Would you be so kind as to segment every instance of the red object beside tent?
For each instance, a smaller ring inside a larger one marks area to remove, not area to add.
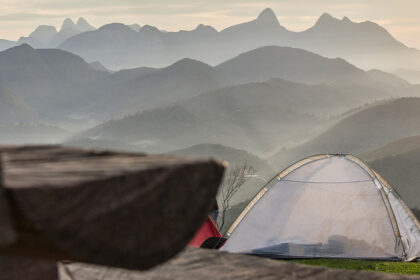
[[[193,247],[200,247],[203,243],[206,240],[211,237],[221,237],[221,235],[214,223],[212,219],[208,216],[206,221],[196,234],[194,238],[190,241],[189,245]]]

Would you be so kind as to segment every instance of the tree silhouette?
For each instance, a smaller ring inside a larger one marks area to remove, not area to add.
[[[225,225],[226,215],[226,210],[231,207],[230,203],[232,198],[245,183],[256,173],[256,169],[252,166],[245,162],[244,164],[235,166],[227,172],[221,191],[221,201],[220,205],[222,210],[221,214],[221,218],[219,219],[218,226],[219,230],[222,232]]]

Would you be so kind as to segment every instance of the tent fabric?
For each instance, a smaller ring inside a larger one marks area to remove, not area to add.
[[[360,160],[350,155],[318,155],[301,161],[283,171],[260,191],[227,232],[229,238],[221,250],[231,252],[263,255],[280,258],[342,258],[399,260],[409,261],[420,257],[420,225],[406,205],[386,181]]]
[[[190,241],[189,246],[195,247],[199,248],[208,238],[215,237],[222,237],[220,233],[215,225],[213,221],[210,217],[207,217],[206,221],[205,222],[196,234],[194,238]]]

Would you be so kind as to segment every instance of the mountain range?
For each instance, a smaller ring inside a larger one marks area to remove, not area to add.
[[[420,197],[420,190],[418,186],[420,183],[420,175],[418,171],[420,168],[420,136],[418,135],[400,139],[374,150],[361,155],[363,159],[367,160],[369,164],[391,184],[398,192],[409,206],[411,208],[420,208],[420,202],[418,198]]]
[[[150,68],[144,67],[119,71],[105,76],[101,79],[91,83],[79,94],[84,102],[74,106],[66,105],[78,114],[87,115],[97,119],[105,119],[169,106],[208,91],[221,89],[222,93],[232,90],[226,87],[247,83],[244,87],[239,87],[233,90],[244,91],[243,96],[248,96],[256,93],[255,85],[250,85],[249,82],[264,82],[273,78],[292,81],[272,82],[267,86],[258,89],[262,95],[267,93],[267,103],[272,102],[274,97],[285,97],[283,101],[287,101],[287,97],[295,99],[295,104],[288,102],[286,107],[295,108],[298,113],[321,115],[322,111],[329,107],[329,114],[339,114],[365,103],[397,96],[403,91],[411,87],[409,83],[392,75],[377,70],[366,72],[361,70],[341,59],[329,59],[303,50],[285,47],[269,46],[250,51],[214,67],[193,59],[183,59],[167,67],[161,68]],[[254,97],[256,104],[263,99]],[[215,111],[220,106],[215,104]],[[218,101],[223,104],[223,100]]]
[[[420,132],[420,86],[399,77],[409,77],[410,81],[420,81],[420,52],[404,45],[383,28],[372,22],[354,23],[349,18],[337,19],[327,14],[322,15],[313,27],[301,32],[292,32],[282,26],[271,9],[266,9],[256,19],[218,31],[212,27],[201,24],[191,31],[167,32],[148,25],[111,23],[96,29],[81,17],[76,23],[67,18],[59,30],[52,26],[42,25],[17,42],[0,39],[0,67],[0,143],[64,143],[71,146],[154,153],[171,153],[184,156],[217,157],[236,165],[245,161],[265,172],[262,177],[270,177],[273,165],[277,171],[304,157],[319,153],[351,153],[361,156],[394,185],[412,207],[420,206],[416,187],[420,180],[417,171],[420,166],[420,148],[418,144]],[[257,190],[263,180],[254,178],[235,199],[237,211]]]
[[[400,69],[397,70],[392,73],[407,80],[415,84],[420,84],[420,71],[418,70]]]
[[[258,173],[262,174],[271,175],[270,173],[273,172],[271,168],[266,161],[253,154],[243,150],[238,149],[231,147],[224,146],[219,144],[203,143],[182,149],[168,152],[170,154],[179,156],[201,158],[212,157],[225,162],[228,164],[229,168],[232,168],[246,164],[253,167]]]
[[[66,40],[60,47],[84,57],[88,61],[100,61],[110,69],[131,68],[140,65],[145,65],[153,67],[160,67],[174,62],[185,57],[203,61],[212,65],[218,64],[241,53],[263,46],[274,45],[295,47],[311,51],[331,58],[340,57],[346,59],[360,67],[366,69],[376,68],[388,71],[394,71],[400,68],[416,70],[420,70],[420,51],[406,46],[398,41],[386,30],[377,24],[368,21],[359,23],[353,22],[348,18],[337,19],[328,14],[323,14],[318,20],[313,27],[301,32],[293,32],[280,25],[276,16],[271,9],[265,9],[255,20],[229,27],[219,32],[211,26],[200,25],[192,31],[164,32],[155,27],[145,25],[137,32],[128,26],[121,24],[114,24],[106,25],[94,31],[77,35]],[[118,59],[110,54],[118,53]]]
[[[282,151],[276,154],[270,158],[272,165],[280,168],[285,167],[291,163],[311,155],[325,153],[363,154],[376,149],[384,145],[391,143],[402,138],[420,134],[420,106],[420,98],[416,97],[409,98],[401,98],[386,102],[385,101],[358,111],[343,119],[324,132],[303,144],[288,150]]]
[[[99,64],[96,68],[78,56],[68,52],[56,49],[35,49],[23,43],[23,45],[0,52],[0,84],[12,92],[43,119],[78,119],[82,122],[91,119],[99,121],[147,110],[166,107],[198,95],[204,92],[246,83],[244,96],[251,94],[255,87],[262,87],[261,91],[267,95],[268,104],[273,96],[293,96],[295,101],[286,103],[298,113],[307,113],[321,116],[321,112],[328,106],[333,106],[328,114],[338,114],[364,103],[399,96],[401,91],[412,87],[409,83],[390,74],[378,71],[366,72],[341,59],[330,59],[302,50],[286,47],[263,47],[240,55],[215,67],[192,59],[183,59],[167,67],[161,68],[142,67],[114,72],[110,72]],[[266,86],[257,84],[274,78],[285,80],[270,83]],[[239,86],[236,91],[244,89]],[[342,98],[347,102],[339,102]],[[225,88],[228,92],[233,89]],[[258,83],[253,85],[249,82]]]
[[[96,70],[82,59],[75,55],[68,52],[56,49],[34,49],[28,45],[24,44],[23,45],[9,49],[0,53],[0,84],[11,91],[25,103],[34,111],[43,115],[47,118],[52,116],[53,112],[57,118],[61,114],[59,106],[60,103],[65,107],[65,101],[69,99],[78,99],[77,93],[78,88],[100,78],[104,73]]]
[[[141,112],[109,121],[97,127],[77,135],[75,139],[86,139],[119,142],[136,145],[145,152],[160,153],[206,142],[232,146],[259,154],[266,154],[281,146],[289,146],[308,139],[347,115],[350,111],[363,109],[362,105],[404,96],[411,87],[409,83],[389,74],[378,71],[363,71],[340,59],[329,59],[306,51],[282,47],[263,47],[239,56],[214,68],[193,60],[182,60],[167,68],[159,70],[152,68],[142,68],[117,72],[106,78],[109,83],[120,80],[125,84],[130,84],[122,77],[142,77],[135,80],[137,96],[128,94],[127,102],[147,96],[148,100],[160,96],[158,92],[151,94],[147,93],[144,81],[156,81],[155,88],[172,88],[164,99],[172,101],[172,105],[146,108],[147,102],[139,102],[137,106],[143,106]],[[207,70],[202,72],[219,78],[213,89],[200,91],[196,90],[189,92],[184,90],[191,88],[191,74],[199,74],[198,66]],[[161,78],[155,80],[159,72],[173,68],[175,72],[188,74],[181,79],[173,74],[168,87],[168,82]],[[118,99],[111,102],[107,110],[117,110],[127,92],[124,88],[113,88],[114,92],[119,92]],[[171,97],[172,92],[177,92],[173,85],[180,81],[190,81],[182,83],[183,96],[177,95],[178,101]],[[100,101],[98,109],[93,110],[91,106],[89,111],[94,112],[105,106]],[[106,90],[98,87],[99,92],[106,96]],[[256,82],[237,84],[246,80]],[[180,65],[184,70],[177,70]]]
[[[224,77],[216,70],[210,66],[201,62],[189,59],[183,59],[169,66],[160,69],[150,68],[140,68],[120,71],[109,75],[99,81],[90,84],[82,95],[85,105],[80,104],[76,110],[82,114],[88,114],[94,118],[107,119],[124,115],[136,113],[140,111],[169,106],[169,105],[197,95],[204,91],[221,87],[226,84]]]
[[[2,51],[15,46],[16,42],[11,41],[2,39],[0,39],[0,51]]]
[[[35,48],[59,48],[79,55],[89,62],[100,61],[106,68],[116,70],[142,66],[155,67],[163,67],[187,57],[213,65],[219,64],[239,54],[260,47],[269,45],[286,46],[304,49],[332,58],[339,57],[343,58],[363,69],[371,69],[375,68],[391,72],[395,72],[414,82],[419,81],[418,72],[420,68],[420,51],[406,46],[394,38],[387,30],[375,23],[368,21],[358,23],[352,21],[348,18],[338,19],[328,14],[323,14],[312,27],[300,32],[290,31],[280,24],[275,14],[271,9],[267,8],[258,15],[254,20],[229,27],[220,31],[210,26],[200,24],[193,30],[188,31],[168,32],[149,25],[141,26],[137,24],[127,25],[119,23],[111,23],[96,29],[89,24],[85,19],[81,18],[75,24],[70,18],[64,21],[59,32],[54,26],[42,25],[37,28],[27,37],[21,37],[17,43],[0,39],[0,50],[24,43],[28,44]]]
[[[402,138],[390,143],[373,150],[369,150],[369,151],[360,155],[364,160],[372,162],[375,161],[380,160],[387,157],[394,157],[403,154],[408,153],[412,151],[420,149],[420,135],[416,135],[414,136]]]
[[[418,88],[395,76],[378,70],[364,71],[341,59],[330,59],[304,50],[287,47],[267,46],[244,53],[214,67],[196,60],[184,59],[164,68],[153,68],[143,67],[113,72],[95,68],[77,55],[57,49],[35,49],[26,44],[0,52],[0,83],[24,103],[41,120],[54,125],[70,122],[86,127],[92,122],[99,122],[113,118],[120,119],[128,115],[129,125],[122,125],[119,129],[126,128],[132,132],[117,132],[116,137],[106,137],[107,133],[101,134],[102,140],[134,145],[138,142],[150,143],[148,139],[135,133],[138,129],[148,131],[151,138],[161,144],[146,150],[156,152],[171,150],[202,143],[204,139],[212,139],[217,143],[265,153],[272,151],[282,142],[284,147],[297,140],[303,141],[320,129],[331,123],[330,118],[339,116],[364,104],[402,96],[416,96]],[[168,117],[166,125],[172,124],[168,131],[153,131]],[[173,129],[185,130],[178,139],[168,137]],[[193,132],[187,124],[191,119],[197,127],[197,133]],[[239,136],[242,142],[235,145]],[[293,132],[285,134],[281,132],[286,130]]]
[[[39,26],[27,37],[22,37],[17,41],[17,45],[23,44],[25,43],[30,45],[35,48],[56,48],[66,40],[69,38],[82,33],[95,30],[95,28],[88,23],[84,18],[79,18],[76,24],[70,18],[66,18],[63,23],[60,30],[58,32],[55,26],[47,25],[43,25]]]

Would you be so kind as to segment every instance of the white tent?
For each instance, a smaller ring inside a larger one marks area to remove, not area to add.
[[[282,172],[258,193],[227,232],[229,238],[221,250],[232,252],[262,255],[279,258],[343,258],[401,260],[408,261],[420,258],[420,224],[406,205],[385,180],[357,158],[347,155],[318,155],[300,161]]]

